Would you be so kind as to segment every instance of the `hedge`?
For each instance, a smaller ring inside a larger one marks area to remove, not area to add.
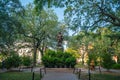
[[[43,57],[42,56],[42,61],[45,67],[51,67],[49,68],[56,67],[74,67],[76,63],[76,59],[71,53],[65,52],[59,52],[51,51],[47,51]]]

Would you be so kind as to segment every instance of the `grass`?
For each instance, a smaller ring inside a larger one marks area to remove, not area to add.
[[[113,74],[109,73],[96,74],[98,73],[94,74],[91,75],[91,80],[120,80],[120,74],[116,73],[111,73]],[[88,74],[81,74],[81,79],[84,80],[88,80]]]
[[[0,80],[32,80],[32,73],[28,72],[7,72],[3,73],[0,73]],[[40,75],[36,73],[35,74],[35,79],[33,80],[40,80]]]
[[[120,80],[120,73],[110,72],[111,71],[107,72],[102,72],[102,74],[97,73],[95,74],[91,74],[91,80]],[[82,73],[81,71],[81,74],[80,79],[83,80],[88,80],[89,77],[87,73]],[[87,70],[87,67],[82,65],[83,64],[78,64],[74,67],[79,68],[86,68]]]
[[[87,66],[83,65],[80,63],[78,64],[77,65],[76,63],[75,68],[89,68]]]
[[[93,79],[94,80],[120,80],[120,75],[107,74],[94,74]]]

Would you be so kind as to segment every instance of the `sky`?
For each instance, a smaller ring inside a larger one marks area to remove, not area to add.
[[[54,8],[54,12],[57,14],[59,22],[60,20],[61,22],[64,18],[64,9],[62,8]],[[29,3],[33,3],[34,0],[20,0],[21,4],[24,6],[28,4]]]

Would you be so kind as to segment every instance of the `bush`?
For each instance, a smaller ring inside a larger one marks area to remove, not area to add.
[[[68,66],[74,67],[75,63],[76,65],[75,61],[76,63],[76,58],[74,57],[69,57],[71,58],[66,58],[65,62],[67,67],[70,67]]]
[[[22,57],[22,65],[26,66],[30,66],[32,64],[32,60],[29,56],[26,56]]]
[[[20,59],[19,55],[15,54],[13,54],[8,57],[7,58],[6,60],[5,58],[4,64],[5,62],[4,67],[8,69],[12,67],[18,67],[21,63],[21,57]]]
[[[49,65],[49,58],[46,54],[46,56],[43,56],[42,59],[44,66],[48,67]]]
[[[102,66],[107,69],[108,69],[108,70],[112,68],[112,66],[110,66],[114,64],[114,62],[111,57],[111,54],[107,53],[105,53],[102,58],[103,58]]]
[[[74,66],[76,63],[76,59],[72,54],[65,52],[57,52],[53,51],[49,51],[42,57],[42,61],[46,68],[47,67],[55,67],[56,66],[61,67],[65,66],[69,67],[70,66],[74,67]]]
[[[120,64],[115,64],[111,67],[114,69],[120,69]]]

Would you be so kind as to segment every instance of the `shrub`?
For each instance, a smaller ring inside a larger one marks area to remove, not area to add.
[[[5,58],[4,64],[5,62],[4,67],[8,69],[12,67],[18,67],[21,63],[21,57],[20,59],[19,55],[15,54],[13,54],[8,57],[7,58],[6,60]]]
[[[102,58],[103,58],[102,66],[107,69],[108,69],[108,70],[112,68],[111,64],[112,66],[114,63],[111,57],[111,54],[107,53],[105,53]]]
[[[120,69],[120,64],[113,64],[112,68],[115,69]]]
[[[66,58],[65,62],[67,67],[72,66],[70,67],[74,67],[74,66],[76,63],[76,58],[74,57],[68,57],[70,58]]]
[[[26,66],[30,66],[32,64],[32,60],[29,56],[26,56],[22,57],[22,65]]]
[[[44,65],[44,66],[48,67],[49,65],[49,57],[50,56],[46,55],[42,57],[42,61]]]
[[[66,52],[65,51],[63,57],[66,58],[72,57],[74,56],[70,53]]]
[[[49,51],[42,57],[42,61],[46,68],[47,67],[55,67],[56,66],[61,67],[66,66],[70,67],[68,66],[74,66],[76,63],[76,59],[72,54],[65,52],[57,52],[53,51]]]

